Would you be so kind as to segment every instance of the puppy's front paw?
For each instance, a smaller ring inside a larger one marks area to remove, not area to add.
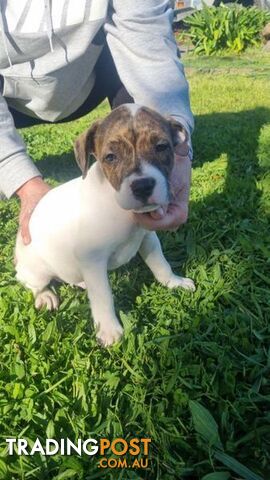
[[[48,289],[37,294],[35,300],[35,307],[38,309],[45,307],[48,311],[57,310],[59,305],[59,301],[58,297],[50,290]]]
[[[196,289],[194,282],[189,278],[181,277],[174,274],[173,274],[169,280],[167,284],[167,287],[170,288],[175,288],[179,287],[187,290],[195,291]]]
[[[116,323],[100,325],[97,332],[97,339],[104,347],[109,346],[117,342],[121,337],[123,333],[123,329],[119,322]]]

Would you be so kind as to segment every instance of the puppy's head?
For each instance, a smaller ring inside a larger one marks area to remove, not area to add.
[[[150,211],[168,203],[170,198],[169,177],[173,168],[175,147],[186,140],[186,134],[182,125],[172,119],[167,119],[151,109],[130,104],[119,107],[111,112],[104,120],[96,122],[85,132],[79,136],[75,143],[75,156],[83,174],[83,179],[87,175],[89,156],[93,155],[100,164],[104,174],[115,190],[118,203],[122,208],[139,212]]]

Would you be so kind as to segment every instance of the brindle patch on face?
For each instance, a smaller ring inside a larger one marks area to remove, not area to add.
[[[149,110],[146,108],[142,108],[138,112],[134,120],[134,126],[138,134],[136,144],[136,153],[138,157],[160,169],[164,176],[168,179],[172,169],[174,160],[174,133],[171,127],[170,122],[156,112]],[[161,146],[162,145],[165,147],[160,152],[157,146]]]
[[[120,189],[123,179],[134,172],[140,173],[141,161],[148,162],[160,169],[167,180],[173,167],[175,132],[170,122],[157,113],[145,107],[140,108],[134,117],[126,106],[116,108],[98,127],[95,136],[95,156],[101,162],[102,168],[106,176],[112,185],[116,190]],[[165,149],[156,147],[160,144],[165,145]]]
[[[123,107],[120,107],[115,110],[102,122],[97,131],[95,137],[95,157],[101,162],[102,168],[106,176],[112,185],[117,190],[119,190],[121,185],[122,179],[126,176],[127,172],[135,168],[135,151],[134,147],[135,139],[135,133],[133,127],[133,120],[131,115],[127,108]],[[115,155],[115,160],[109,163],[106,157],[111,154]]]

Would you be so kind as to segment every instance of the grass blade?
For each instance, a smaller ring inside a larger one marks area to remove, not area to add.
[[[208,410],[204,407],[198,402],[194,401],[190,401],[189,404],[195,429],[197,433],[201,435],[209,444],[211,446],[215,446],[216,448],[223,449],[223,448],[219,434],[217,424],[215,420]]]
[[[224,465],[229,468],[234,472],[241,476],[244,480],[264,480],[262,477],[256,474],[236,460],[225,453],[220,451],[216,451],[213,456],[218,460]]]

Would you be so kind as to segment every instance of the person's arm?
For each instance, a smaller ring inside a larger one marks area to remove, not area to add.
[[[3,192],[6,197],[9,198],[25,183],[32,178],[41,175],[36,167],[27,154],[25,144],[15,128],[12,116],[8,109],[6,101],[1,95],[0,97],[0,191]]]
[[[185,127],[190,135],[193,128],[193,118],[190,107],[188,84],[184,74],[183,66],[178,57],[178,52],[172,29],[172,11],[169,0],[111,0],[112,14],[111,21],[104,26],[107,33],[107,41],[118,72],[123,84],[136,103],[151,107],[163,114],[175,117]]]
[[[136,214],[136,219],[145,227],[152,230],[163,229],[174,229],[186,221],[188,213],[188,208],[191,172],[191,161],[192,157],[191,136],[194,124],[190,105],[188,84],[184,74],[184,70],[178,56],[178,52],[172,29],[172,11],[168,0],[111,0],[112,16],[110,22],[105,25],[108,44],[121,80],[128,92],[136,103],[150,107],[165,115],[174,117],[184,126],[188,134],[188,144],[182,146],[175,156],[175,166],[171,180],[173,184],[174,199],[166,211],[146,214]]]
[[[27,154],[24,142],[16,130],[12,116],[8,109],[7,103],[4,98],[0,95],[0,191],[9,199],[15,192],[19,197],[21,201],[20,226],[22,231],[22,235],[25,243],[29,243],[30,239],[28,224],[32,211],[42,196],[47,192],[49,188],[42,179],[39,171],[31,160]]]

